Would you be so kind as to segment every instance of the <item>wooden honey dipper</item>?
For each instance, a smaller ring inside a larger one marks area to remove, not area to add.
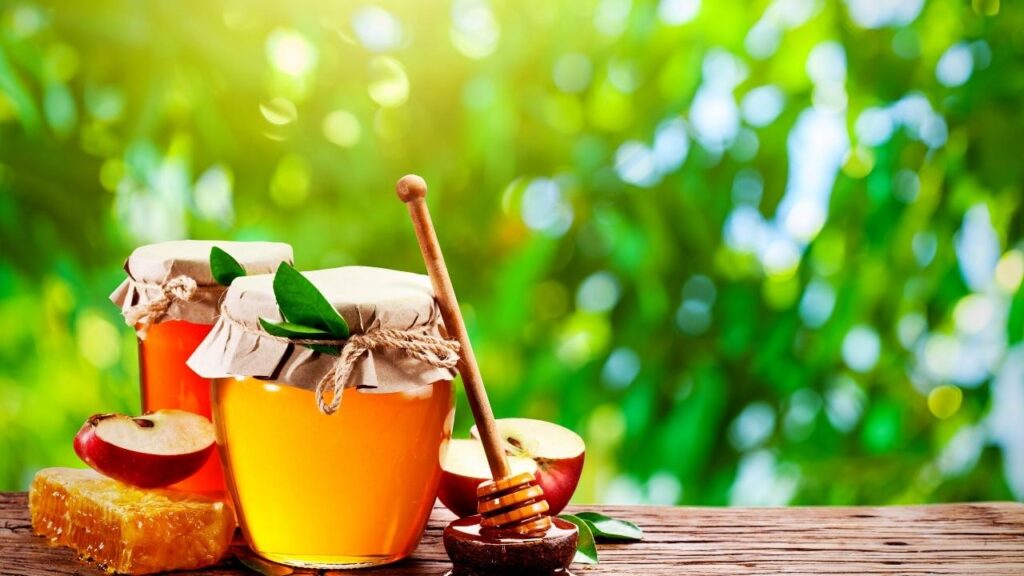
[[[458,366],[493,479],[480,484],[477,490],[479,516],[466,518],[452,523],[444,532],[445,545],[455,566],[454,575],[520,573],[564,574],[574,555],[578,534],[574,525],[559,519],[552,520],[547,514],[549,507],[533,473],[511,474],[479,369],[425,200],[427,189],[425,181],[417,175],[406,175],[396,185],[397,195],[407,206],[447,332],[460,343],[461,349]],[[497,552],[489,549],[495,545],[501,546],[500,559]]]

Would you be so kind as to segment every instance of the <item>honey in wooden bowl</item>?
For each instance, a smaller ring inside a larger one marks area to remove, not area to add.
[[[481,516],[477,515],[453,521],[444,529],[443,540],[446,551],[454,564],[449,576],[508,576],[526,574],[541,576],[562,576],[569,575],[567,568],[575,555],[578,537],[578,532],[575,525],[556,517],[551,518],[549,528],[529,536],[514,535],[504,536],[498,535],[481,528]]]

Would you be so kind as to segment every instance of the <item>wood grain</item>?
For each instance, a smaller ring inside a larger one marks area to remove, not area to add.
[[[645,541],[631,544],[599,544],[601,564],[594,566],[572,565],[576,576],[615,574],[659,575],[886,574],[1024,575],[1024,503],[985,503],[900,507],[794,508],[747,509],[590,506],[586,508],[638,523],[645,531]],[[98,570],[79,564],[69,550],[49,547],[31,533],[25,494],[0,494],[0,576],[75,575],[97,575]],[[441,530],[454,516],[439,507],[433,513],[422,543],[412,558],[389,567],[345,573],[354,576],[440,576],[450,567],[440,541]],[[234,560],[228,560],[215,568],[188,573],[197,576],[223,576],[249,573]]]

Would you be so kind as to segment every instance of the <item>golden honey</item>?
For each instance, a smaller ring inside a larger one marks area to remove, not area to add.
[[[210,331],[211,325],[197,324],[179,320],[171,320],[151,325],[145,340],[139,340],[139,352],[142,406],[144,412],[166,409],[180,409],[211,418],[210,379],[199,376],[186,365],[186,361]],[[213,453],[204,466],[190,477],[172,486],[173,488],[194,492],[224,492],[225,486],[219,456]]]
[[[339,412],[329,416],[319,411],[312,391],[251,378],[215,379],[213,389],[214,420],[222,459],[226,465],[228,485],[237,506],[240,523],[252,550],[270,560],[295,566],[349,568],[387,563],[405,557],[415,549],[432,509],[441,474],[440,464],[449,439],[454,412],[452,383],[447,381],[418,387],[409,392],[374,393],[345,388]]]

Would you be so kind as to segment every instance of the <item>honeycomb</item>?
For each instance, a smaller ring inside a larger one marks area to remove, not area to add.
[[[29,502],[33,531],[49,538],[51,544],[67,546],[75,550],[82,560],[94,562],[107,573],[144,574],[181,569],[196,569],[217,563],[230,546],[235,529],[234,514],[230,505],[221,500],[168,490],[152,490],[136,488],[105,477],[89,469],[49,468],[37,472],[30,489]]]

